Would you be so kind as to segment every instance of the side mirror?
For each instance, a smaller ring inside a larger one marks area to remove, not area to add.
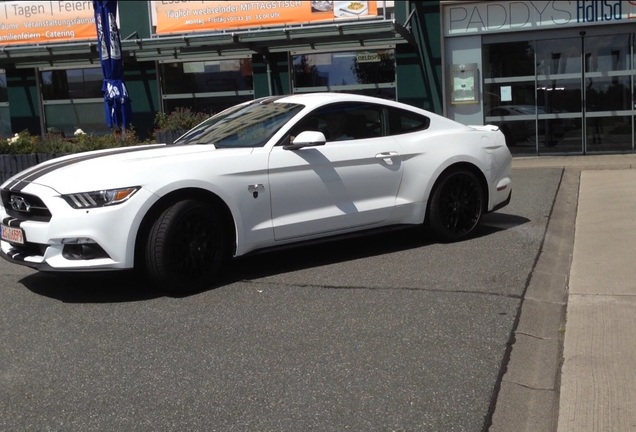
[[[293,139],[290,144],[284,145],[283,148],[285,150],[296,150],[300,149],[304,147],[312,147],[324,145],[326,143],[326,139],[323,133],[318,131],[303,131]]]

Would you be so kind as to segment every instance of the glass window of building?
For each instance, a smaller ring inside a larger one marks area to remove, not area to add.
[[[0,139],[2,139],[10,136],[12,131],[11,130],[10,113],[9,108],[7,86],[7,82],[6,73],[4,69],[0,69]]]
[[[176,62],[163,62],[160,66],[162,99],[164,112],[170,112],[179,107],[188,108],[194,111],[213,114],[238,103],[253,99],[253,72],[251,56],[237,59],[206,61]]]
[[[513,153],[581,153],[634,151],[634,94],[633,33],[590,35],[577,32],[557,38],[515,42],[496,42],[485,44],[482,51],[484,75],[484,122],[500,126]]]
[[[4,102],[8,102],[7,86],[7,82],[6,73],[4,69],[0,69],[0,103]]]
[[[294,93],[315,92],[324,91],[347,92],[377,96],[394,100],[396,96],[395,86],[396,80],[396,66],[394,49],[351,51],[330,53],[292,54],[293,88]]]
[[[103,79],[101,67],[62,69],[41,70],[39,76],[43,102],[45,126],[48,133],[58,133],[66,137],[71,137],[78,128],[87,133],[101,134],[110,132],[105,122],[103,94],[101,90]]]

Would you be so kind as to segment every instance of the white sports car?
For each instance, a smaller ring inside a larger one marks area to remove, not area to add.
[[[502,133],[495,126],[466,126],[424,110],[397,102],[351,94],[319,93],[300,95],[266,97],[234,106],[204,121],[171,145],[155,144],[75,154],[51,160],[17,174],[1,185],[1,256],[12,262],[44,271],[91,271],[141,269],[159,288],[174,291],[200,290],[213,284],[226,258],[240,256],[267,248],[390,227],[424,225],[442,241],[458,241],[472,234],[483,214],[503,207],[511,201],[511,156]]]

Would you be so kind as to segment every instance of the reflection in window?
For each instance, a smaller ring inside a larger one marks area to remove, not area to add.
[[[564,39],[540,41],[536,41],[537,67],[537,75],[547,75],[577,73],[581,73],[581,42],[580,38],[564,38]]]
[[[628,70],[630,67],[630,50],[629,35],[609,35],[600,37],[589,37],[585,39],[585,72],[606,71],[615,71]]]
[[[7,86],[6,71],[2,69],[0,69],[0,102],[8,102]]]
[[[101,134],[105,134],[110,132],[105,122],[104,109],[104,102],[100,101],[99,102],[81,103],[69,103],[45,105],[44,110],[47,132],[52,133],[58,133],[63,137],[72,138],[76,130],[80,128],[86,133]]]
[[[42,87],[42,93],[44,100],[59,100],[97,98],[103,97],[102,91],[103,75],[101,68],[90,68],[42,71],[40,76]]]
[[[207,113],[211,115],[221,112],[225,109],[237,104],[254,99],[252,95],[239,95],[237,96],[211,97],[203,97],[170,99],[166,99],[164,103],[165,112],[168,113],[174,111],[178,108],[187,108],[195,112],[200,112]]]
[[[296,55],[292,56],[294,78],[294,87],[298,88],[315,87],[333,87],[351,85],[395,83],[395,56],[393,50],[379,50],[377,51],[366,51],[312,54]]]
[[[174,144],[212,144],[218,148],[235,147],[263,147],[273,135],[303,108],[302,105],[286,103],[262,103],[256,101],[250,104],[232,108],[208,119],[191,130]]]
[[[11,125],[9,107],[7,106],[0,106],[0,139],[6,138],[11,135]]]
[[[322,132],[328,142],[333,141],[342,141],[373,138],[382,136],[383,132],[382,121],[384,117],[385,108],[379,105],[364,103],[335,103],[318,109],[310,113],[295,129],[292,133],[293,136],[304,130],[316,130]]]
[[[631,110],[630,79],[629,75],[621,77],[602,78],[586,78],[586,109],[588,112],[593,111],[610,111]]]
[[[162,89],[165,94],[219,92],[248,90],[253,90],[253,74],[251,57],[242,59],[209,61],[165,63],[161,65]]]
[[[101,134],[110,132],[105,122],[102,87],[103,81],[103,73],[100,67],[92,67],[62,70],[45,70],[40,72],[40,79],[44,104],[44,116],[47,132],[60,134],[64,137],[73,137],[74,131],[80,128],[87,133]]]
[[[521,81],[519,82],[509,82],[503,83],[485,84],[483,93],[484,103],[484,109],[487,115],[503,115],[501,114],[491,114],[491,111],[499,107],[507,105],[528,106],[535,107],[535,99],[536,85],[534,81]]]
[[[533,76],[535,72],[534,65],[534,46],[532,42],[528,41],[516,42],[505,43],[487,44],[483,46],[484,70],[484,76],[487,78],[496,78],[526,76]]]
[[[11,135],[11,125],[9,108],[8,103],[7,84],[6,73],[4,69],[0,69],[0,139],[3,139]]]

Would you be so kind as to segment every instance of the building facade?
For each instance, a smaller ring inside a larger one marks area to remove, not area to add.
[[[636,72],[634,47],[636,38],[636,1],[536,1],[442,2],[442,24],[446,115],[464,123],[492,123],[500,125],[505,134],[512,152],[516,154],[577,154],[633,152],[635,148]]]
[[[118,1],[118,13],[126,85],[132,101],[133,125],[140,138],[149,138],[152,134],[156,112],[169,112],[181,107],[212,114],[239,102],[264,96],[319,91],[335,91],[361,93],[402,101],[441,113],[441,58],[439,2],[335,1],[193,1],[177,2],[155,1]],[[26,129],[35,134],[54,132],[69,136],[77,127],[89,133],[109,133],[104,121],[101,87],[103,77],[98,57],[92,2],[0,1],[4,24],[0,24],[0,136],[7,136]],[[427,47],[419,46],[417,38],[426,39]]]
[[[342,91],[367,94],[397,100],[442,114],[465,124],[498,124],[505,133],[513,154],[528,155],[635,152],[636,84],[636,0],[518,1],[118,1],[126,86],[132,99],[133,124],[140,138],[152,137],[155,115],[182,107],[211,114],[238,102],[264,96],[321,91]],[[0,1],[0,112],[0,138],[27,129],[32,133],[60,132],[67,135],[80,126],[85,132],[108,133],[103,117],[102,76],[98,59],[92,1]]]

